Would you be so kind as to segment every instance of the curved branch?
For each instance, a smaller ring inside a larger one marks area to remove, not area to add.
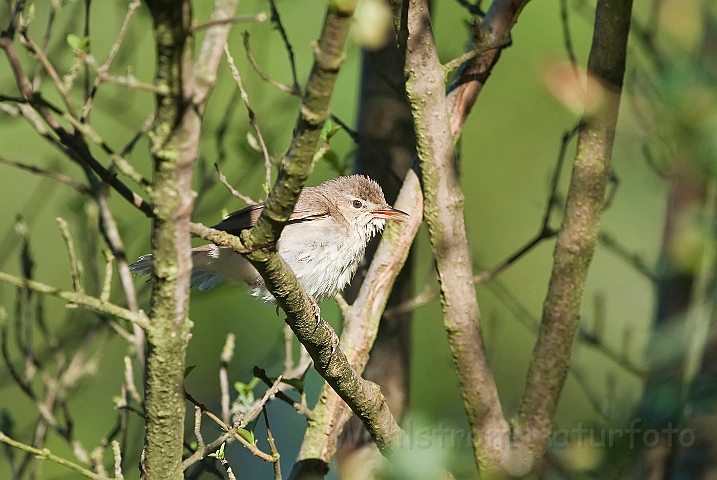
[[[497,390],[488,361],[481,333],[480,316],[473,280],[471,255],[463,216],[463,197],[457,177],[448,103],[441,93],[445,90],[445,73],[439,62],[427,7],[424,0],[409,0],[406,14],[407,41],[405,70],[407,78],[406,88],[413,112],[423,176],[424,214],[428,226],[431,245],[436,261],[440,284],[444,324],[461,388],[461,392],[472,435],[473,450],[479,469],[497,470],[504,459],[504,446],[509,444],[509,427],[504,418]]]

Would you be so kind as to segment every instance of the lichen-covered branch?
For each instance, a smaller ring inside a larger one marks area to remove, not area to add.
[[[261,273],[268,287],[287,316],[287,322],[312,358],[316,369],[362,421],[380,449],[385,452],[391,451],[401,434],[400,428],[388,409],[386,402],[377,385],[362,378],[350,365],[346,356],[339,347],[339,339],[332,327],[317,315],[316,305],[302,289],[294,274],[277,253],[265,254],[267,260],[260,265],[265,269]],[[221,246],[230,248],[249,257],[259,251],[247,249],[240,239],[225,232],[213,229],[200,224],[192,223],[191,228],[192,234]],[[312,421],[321,421],[314,412]]]
[[[496,468],[501,462],[501,446],[508,444],[509,427],[504,417],[481,335],[480,317],[472,276],[472,261],[463,217],[463,197],[457,178],[448,104],[443,94],[445,87],[445,73],[440,64],[436,50],[427,6],[423,0],[409,0],[406,14],[407,37],[405,70],[407,78],[406,89],[412,107],[423,176],[424,214],[428,226],[431,245],[436,261],[439,276],[444,323],[459,379],[464,404],[473,439],[473,448],[479,468]]]
[[[554,261],[548,293],[544,305],[541,329],[529,369],[525,393],[516,426],[515,441],[536,460],[541,458],[546,448],[561,391],[570,366],[572,346],[580,315],[582,299],[590,263],[596,246],[600,217],[603,209],[625,67],[626,48],[631,16],[632,0],[615,1],[598,0],[593,39],[588,65],[589,74],[597,80],[589,88],[598,88],[600,92],[587,92],[602,96],[603,101],[598,111],[586,114],[580,129],[578,143],[562,226],[559,233],[554,253]]]
[[[163,93],[158,94],[155,121],[151,134],[154,163],[154,187],[152,191],[155,213],[152,240],[154,258],[151,327],[148,331],[148,351],[146,383],[146,461],[147,477],[155,479],[173,479],[182,477],[181,460],[183,444],[183,426],[185,410],[183,385],[185,355],[191,324],[188,315],[190,273],[191,269],[190,220],[194,197],[191,187],[192,176],[199,146],[201,113],[214,83],[220,56],[230,25],[222,24],[210,28],[206,35],[201,54],[195,65],[193,61],[192,9],[190,0],[161,1],[147,0],[154,22],[157,51],[157,70],[155,83]],[[237,2],[233,0],[216,0],[214,18],[232,17]]]
[[[151,327],[147,332],[148,351],[145,383],[146,437],[146,475],[154,480],[181,478],[185,407],[184,392],[184,361],[191,325],[188,315],[190,273],[192,268],[189,226],[193,203],[191,185],[192,173],[197,155],[200,121],[198,113],[191,103],[193,92],[192,70],[193,38],[190,33],[192,12],[189,0],[166,1],[155,0],[148,3],[154,22],[157,56],[156,85],[163,88],[169,94],[157,96],[155,123],[150,134],[154,164],[154,186],[152,193],[155,214],[152,235],[154,266],[152,276]]]

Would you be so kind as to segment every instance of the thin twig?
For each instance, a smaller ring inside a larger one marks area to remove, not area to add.
[[[114,316],[130,322],[137,325],[146,330],[151,326],[149,319],[143,311],[133,312],[112,303],[104,302],[97,298],[82,293],[63,291],[57,288],[35,281],[23,279],[0,271],[0,281],[41,293],[57,297],[64,300],[69,303],[84,306],[92,310]]]
[[[443,67],[446,73],[451,72],[470,60],[483,53],[496,49],[501,49],[510,46],[512,42],[510,34],[509,34],[497,40],[484,45],[478,45],[473,49],[446,63]]]
[[[115,480],[125,480],[122,471],[122,456],[119,442],[115,440],[112,440],[113,453],[114,463],[115,471],[114,469],[115,476]]]
[[[105,257],[106,266],[105,271],[105,275],[101,292],[100,297],[99,297],[101,301],[107,302],[110,300],[112,280],[113,273],[114,257],[109,250],[102,250]]]
[[[228,333],[225,344],[221,354],[220,373],[219,371],[220,381],[221,400],[222,420],[228,424],[230,420],[230,401],[228,375],[227,372],[228,365],[233,357],[235,345],[235,337],[233,333]]]
[[[219,25],[242,23],[251,23],[255,22],[259,23],[264,22],[268,19],[268,15],[263,12],[256,14],[251,14],[241,15],[229,18],[211,20],[209,21],[194,25],[190,30],[191,33],[196,33],[197,31]]]
[[[202,411],[200,407],[196,406],[195,407],[194,434],[197,441],[197,446],[196,451],[202,451],[205,449],[206,445],[205,445],[201,431]]]
[[[92,195],[91,189],[69,177],[61,173],[22,163],[2,157],[0,157],[0,162],[7,165],[31,172],[31,173],[53,179],[65,184],[77,191],[79,194]]]
[[[247,110],[250,122],[256,133],[259,141],[264,158],[265,174],[265,181],[268,188],[271,183],[271,159],[254,112],[250,105],[248,95],[244,87],[238,70],[230,53],[228,43],[225,42],[224,47],[224,51],[234,79],[240,91],[240,94]]]
[[[617,241],[617,240],[607,233],[601,231],[598,234],[598,242],[604,247],[608,249],[627,262],[640,273],[648,279],[654,284],[658,282],[657,276],[650,266],[649,267],[642,257],[635,253],[630,252]]]
[[[23,45],[27,48],[31,55],[33,55],[43,67],[54,83],[55,87],[67,109],[67,110],[72,117],[77,118],[76,110],[69,97],[68,92],[64,86],[61,78],[43,50],[24,32],[21,32],[20,38]]]
[[[70,122],[76,129],[96,144],[101,147],[103,151],[107,154],[117,169],[123,174],[129,178],[151,195],[152,191],[152,183],[142,175],[124,158],[113,151],[113,150],[104,140],[89,124],[81,122],[66,114],[64,118]]]
[[[220,182],[229,190],[231,194],[237,198],[241,199],[249,205],[254,205],[258,203],[251,198],[241,193],[232,186],[228,181],[226,177],[222,172],[217,162],[214,165],[219,177]]]
[[[125,368],[124,375],[124,383],[127,390],[130,395],[135,401],[138,405],[143,406],[143,401],[141,396],[139,393],[135,383],[132,362],[129,356],[124,356],[124,364]]]
[[[300,414],[311,420],[313,419],[313,413],[307,406],[295,401],[279,389],[276,393],[276,398],[290,405]],[[270,387],[275,383],[269,378],[264,369],[255,366],[253,370],[253,375]]]
[[[75,252],[74,243],[67,223],[62,217],[57,217],[56,220],[60,229],[62,236],[67,248],[70,262],[72,280],[73,282],[73,288],[77,293],[84,294],[84,288],[82,284],[81,274],[82,270],[81,264],[79,263]]]
[[[110,480],[108,477],[97,474],[75,463],[52,454],[50,450],[46,448],[42,449],[35,448],[12,439],[0,431],[0,442],[4,443],[34,455],[37,458],[41,460],[48,460],[71,469],[88,478],[95,480]]]
[[[118,51],[129,24],[129,22],[135,11],[141,4],[141,0],[135,0],[128,5],[128,9],[115,41],[111,47],[106,60],[98,70],[104,73],[108,71]],[[84,123],[88,120],[95,96],[99,87],[103,80],[103,76],[98,74],[91,91],[86,96],[86,100],[83,109],[81,120]]]
[[[289,59],[292,76],[294,90],[300,92],[301,88],[299,87],[293,48],[281,21],[281,17],[280,16],[274,0],[269,0],[271,12],[271,25],[278,30],[284,43]]]
[[[249,40],[249,33],[245,30],[242,34],[243,38],[243,43],[248,61],[255,71],[260,77],[262,79],[281,91],[296,96],[301,96],[302,93],[297,83],[291,86],[284,84],[273,79],[260,68],[251,50]]]
[[[265,407],[263,407],[263,414],[265,422],[265,426],[267,431],[267,441],[269,445],[272,455],[275,459],[274,464],[273,462],[274,478],[276,480],[281,480],[282,478],[280,463],[280,455],[277,449],[274,438],[271,432],[270,426],[269,424],[268,413]]]
[[[153,112],[148,115],[148,116],[140,127],[140,128],[130,141],[123,147],[119,154],[122,157],[126,157],[134,148],[136,144],[143,135],[147,133],[152,126],[154,122],[155,117]]]
[[[577,61],[572,41],[572,37],[570,32],[568,10],[568,0],[560,0],[560,5],[561,21],[563,28],[563,35],[566,52],[577,78],[579,78],[579,75]]]
[[[91,56],[82,50],[75,50],[76,57],[80,59],[83,63],[91,68],[97,74],[98,84],[104,82],[126,87],[126,88],[149,92],[162,95],[167,95],[170,93],[167,86],[161,84],[157,85],[140,81],[135,78],[130,72],[127,76],[113,76],[102,70],[102,66],[98,66],[96,60]]]

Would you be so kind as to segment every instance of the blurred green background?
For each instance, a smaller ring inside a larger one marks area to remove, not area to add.
[[[580,116],[562,105],[546,87],[546,71],[566,59],[559,1],[530,2],[512,32],[512,46],[504,51],[465,127],[460,149],[466,220],[477,271],[491,267],[513,253],[538,232],[563,132],[572,128]],[[218,359],[227,333],[236,334],[236,355],[229,368],[230,381],[249,382],[254,364],[275,375],[282,371],[282,317],[248,295],[244,287],[225,283],[208,292],[192,291],[191,318],[195,322],[186,364],[196,366],[186,379],[186,389],[207,406],[219,410]],[[487,348],[506,416],[517,413],[537,330],[523,325],[539,319],[551,268],[553,241],[544,242],[491,283],[477,288]],[[0,164],[0,270],[19,274],[19,240],[14,228],[17,214],[27,223],[37,280],[71,290],[68,257],[54,217],[65,217],[80,245],[87,234],[85,199],[55,182]],[[622,108],[612,163],[620,183],[613,203],[603,216],[602,229],[653,266],[659,254],[667,185],[646,163],[640,150],[645,136],[626,99]],[[412,427],[467,429],[453,365],[443,331],[440,304],[436,301],[415,311],[413,341],[411,411]],[[629,360],[640,364],[654,309],[651,283],[613,252],[598,246],[585,295],[583,323],[590,329],[596,298],[604,298],[606,342],[619,351],[629,330]],[[199,167],[205,178],[214,179],[213,164],[226,149],[220,165],[234,187],[255,199],[264,198],[262,156],[247,145],[249,122],[242,102],[229,103],[236,86],[224,61],[204,118]],[[277,157],[287,149],[300,100],[277,91],[257,76],[245,59],[240,32],[248,30],[255,58],[267,73],[282,82],[291,82],[287,55],[277,32],[267,23],[235,25],[229,43],[271,153]],[[574,362],[588,380],[588,395],[573,375],[568,378],[555,422],[560,429],[599,421],[591,400],[610,402],[616,422],[627,415],[641,394],[642,381],[597,351],[577,343]],[[77,437],[90,449],[111,429],[117,418],[112,406],[123,379],[122,360],[128,348],[121,338],[104,333],[94,350],[102,352],[97,374],[83,381],[69,402]],[[153,94],[103,84],[97,96],[91,124],[113,148],[119,149],[131,138],[154,107]],[[0,156],[56,170],[82,181],[82,171],[46,144],[24,120],[0,112]],[[294,50],[300,83],[304,83],[313,62],[310,42],[319,36],[325,5],[319,0],[281,0],[277,5]],[[110,74],[125,75],[129,67],[136,78],[151,83],[155,67],[151,21],[144,5],[134,18]],[[475,476],[474,461],[466,441],[453,448],[433,445],[406,460],[405,478],[429,478],[434,467],[443,464],[461,479]],[[454,0],[435,1],[434,26],[441,59],[445,62],[463,53],[469,36],[470,15]],[[361,47],[352,38],[332,102],[332,112],[352,126],[356,120]],[[103,62],[126,12],[127,1],[93,2],[90,53]],[[37,415],[36,407],[17,389],[5,368],[0,366],[0,408],[13,418],[15,437],[29,442]],[[274,401],[268,411],[287,475],[299,448],[305,421],[285,405]],[[150,222],[115,194],[110,195],[130,261],[149,251]],[[83,2],[69,1],[59,10],[49,51],[60,74],[68,73],[73,56],[63,36],[81,30]],[[200,193],[194,219],[210,225],[220,221],[222,209],[233,211],[245,206],[218,183],[204,189],[198,172],[196,188]],[[95,320],[87,311],[66,309],[60,300],[46,298],[47,320],[56,335],[69,345],[78,342],[72,331]],[[591,17],[572,12],[570,22],[573,43],[580,65],[586,64],[592,33]],[[272,468],[232,445],[227,450],[242,478],[267,478]],[[432,260],[424,228],[417,238],[416,291],[420,290]],[[141,172],[151,177],[151,160],[146,136],[127,159]],[[37,2],[30,36],[41,39],[48,16],[47,4]],[[0,62],[0,94],[19,94],[4,57]],[[332,138],[332,150],[349,159],[354,145],[343,131]],[[45,461],[39,478],[76,478],[69,471]],[[12,315],[16,289],[0,283],[0,304]],[[237,13],[269,12],[267,3],[257,0],[243,0]],[[322,161],[308,183],[315,185],[336,174]],[[51,433],[47,445],[58,455],[72,457],[67,445]],[[338,327],[338,312],[333,300],[322,304],[322,316]],[[313,404],[322,382],[314,371],[309,373],[309,402]],[[197,22],[207,20],[212,2],[194,2]],[[637,18],[646,18],[649,4],[641,0],[634,5]],[[230,126],[218,147],[217,130],[226,115]],[[133,442],[143,443],[138,420],[132,419]],[[18,46],[26,71],[34,70],[34,61]],[[627,69],[635,68],[640,54],[631,47]],[[135,457],[127,462],[127,478],[136,478]],[[559,193],[565,194],[570,165],[564,169]],[[0,479],[9,476],[4,457],[0,459]],[[0,26],[7,23],[8,5],[2,4]],[[121,301],[119,283],[115,280],[113,300]],[[140,304],[148,310],[148,291],[144,288]],[[218,433],[205,425],[205,439]],[[552,226],[559,226],[560,213],[553,214]],[[46,93],[47,99],[59,105],[59,97]],[[567,153],[568,165],[575,148],[572,142]],[[586,463],[592,467],[604,452]],[[524,309],[516,316],[516,301]],[[79,89],[72,96],[80,104]],[[11,356],[20,358],[11,345]],[[267,446],[259,432],[260,446]]]

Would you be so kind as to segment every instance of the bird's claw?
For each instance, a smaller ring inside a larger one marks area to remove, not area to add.
[[[321,322],[321,313],[320,308],[318,304],[312,295],[308,294],[309,297],[311,301],[313,309],[313,313],[316,322],[314,331],[318,328]]]

